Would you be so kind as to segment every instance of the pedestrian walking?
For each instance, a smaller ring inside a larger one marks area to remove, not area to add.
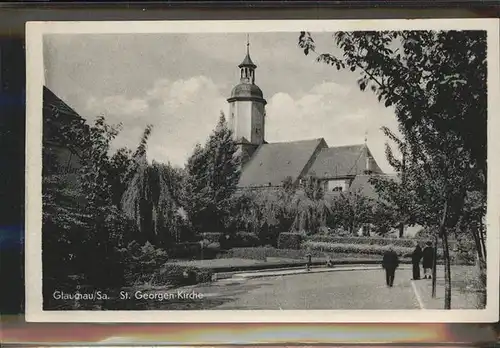
[[[434,259],[434,247],[432,246],[432,242],[428,241],[422,253],[422,264],[424,271],[424,279],[431,279],[432,277],[432,271]]]
[[[399,258],[393,247],[394,246],[389,246],[388,251],[384,253],[383,257],[382,266],[385,270],[386,276],[386,283],[388,287],[392,287],[394,282],[396,268],[399,266]]]
[[[414,250],[411,256],[412,258],[412,270],[413,280],[419,280],[420,278],[420,261],[422,257],[422,250],[419,243],[417,242]]]

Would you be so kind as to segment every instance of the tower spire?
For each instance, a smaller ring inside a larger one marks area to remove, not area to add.
[[[249,55],[249,48],[250,46],[249,35],[247,32],[247,55]]]

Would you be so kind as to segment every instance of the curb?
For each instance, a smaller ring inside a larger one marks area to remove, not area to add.
[[[381,267],[373,266],[367,266],[363,267],[348,267],[330,268],[312,269],[308,271],[305,269],[285,270],[279,271],[257,272],[249,273],[241,273],[233,274],[231,278],[242,279],[249,279],[267,277],[280,276],[293,275],[304,274],[325,273],[329,272],[350,271],[376,270],[382,269]],[[403,266],[397,269],[412,269],[407,266]]]

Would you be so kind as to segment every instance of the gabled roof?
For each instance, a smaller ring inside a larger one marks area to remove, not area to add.
[[[366,160],[368,156],[373,157],[368,149],[365,145],[362,144],[358,145],[353,145],[327,148],[320,151],[314,163],[308,172],[321,179],[359,175],[364,174],[366,167]],[[382,173],[382,171],[373,158],[371,166],[373,173]]]
[[[294,182],[303,172],[306,167],[310,162],[319,147],[327,145],[322,138],[317,139],[289,142],[263,144],[259,146],[249,161],[243,168],[238,187],[247,187],[280,186],[285,178],[290,176]]]
[[[370,183],[370,179],[378,177],[391,180],[398,180],[396,174],[378,174],[373,175],[357,175],[352,181],[348,189],[347,188],[347,193],[358,193],[370,199],[376,200],[380,200],[380,198],[374,187],[375,186]],[[340,192],[329,192],[328,195],[333,196],[340,195]]]
[[[349,188],[349,192],[356,192],[361,194],[366,197],[371,199],[378,200],[379,196],[374,187],[370,182],[370,178],[376,177],[373,175],[357,175],[353,180]],[[386,175],[383,176],[386,177]]]
[[[80,121],[83,121],[83,118],[73,109],[69,106],[57,96],[48,88],[45,86],[43,86],[43,106],[45,112],[52,112],[56,111],[60,114],[67,119],[72,119]]]

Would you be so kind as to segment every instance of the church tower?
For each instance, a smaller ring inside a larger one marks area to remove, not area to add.
[[[266,101],[261,90],[255,83],[255,70],[257,67],[250,58],[249,49],[249,43],[247,39],[247,50],[246,55],[242,63],[238,66],[240,69],[240,83],[233,88],[231,95],[227,100],[229,104],[229,126],[232,131],[240,152],[243,164],[250,158],[257,147],[265,142],[264,138],[265,134],[265,109]]]

